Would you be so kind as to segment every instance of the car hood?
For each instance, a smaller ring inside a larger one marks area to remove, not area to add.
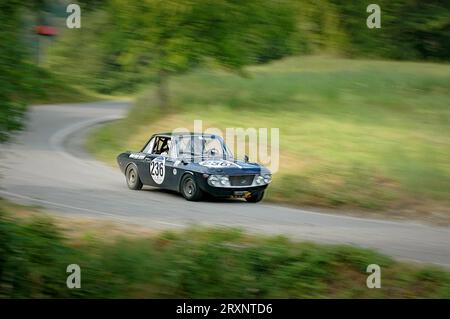
[[[191,164],[198,166],[200,170],[210,174],[236,175],[243,174],[266,174],[270,173],[268,169],[256,163],[252,163],[241,161],[234,160],[216,159],[209,159]]]

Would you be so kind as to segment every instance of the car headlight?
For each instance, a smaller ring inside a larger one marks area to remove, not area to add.
[[[220,182],[221,186],[230,186],[230,184],[228,176],[221,176],[220,178]]]
[[[260,185],[264,184],[264,177],[260,175],[257,175],[255,179],[255,183],[258,185]]]
[[[208,182],[210,185],[215,187],[220,186],[220,181],[218,176],[216,175],[211,175],[210,177],[209,175]]]
[[[268,184],[271,182],[272,178],[273,177],[269,174],[267,174],[262,177],[264,177],[264,181],[267,185]]]
[[[230,182],[228,176],[220,175],[211,175],[210,177],[209,175],[208,181],[209,185],[216,187],[224,186],[225,187],[230,186]]]

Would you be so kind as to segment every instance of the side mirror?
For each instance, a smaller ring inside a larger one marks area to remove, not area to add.
[[[244,160],[247,164],[249,162],[249,158],[246,154],[244,157]]]

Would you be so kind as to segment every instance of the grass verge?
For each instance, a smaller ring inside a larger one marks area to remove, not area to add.
[[[249,235],[237,229],[209,228],[191,228],[181,232],[162,232],[151,234],[130,235],[126,233],[105,238],[100,230],[83,234],[67,231],[67,219],[54,219],[35,209],[11,204],[1,199],[0,204],[0,298],[156,298],[160,297],[171,298],[450,298],[450,273],[440,268],[399,263],[390,258],[370,250],[345,246],[335,246],[293,242],[283,237],[269,237]],[[366,285],[366,267],[370,264],[377,264],[381,267],[382,289],[368,289]],[[81,289],[71,289],[66,288],[66,267],[70,264],[78,264],[81,268]]]
[[[87,102],[106,99],[112,97],[99,94],[89,90],[80,85],[75,85],[69,82],[44,68],[35,66],[30,64],[28,67],[27,87],[29,87],[25,93],[25,98],[28,104],[42,104],[65,103],[69,102],[73,103],[80,102]]]

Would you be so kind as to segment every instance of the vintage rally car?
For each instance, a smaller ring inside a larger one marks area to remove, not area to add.
[[[264,197],[264,192],[271,180],[271,174],[268,169],[256,163],[249,163],[247,155],[242,162],[235,159],[221,137],[217,135],[196,133],[165,133],[152,135],[140,152],[132,152],[128,151],[120,154],[117,158],[120,169],[125,175],[127,184],[130,189],[136,190],[141,189],[143,185],[149,185],[179,192],[188,200],[193,201],[200,200],[205,193],[218,197],[243,197],[249,202],[259,202]]]

